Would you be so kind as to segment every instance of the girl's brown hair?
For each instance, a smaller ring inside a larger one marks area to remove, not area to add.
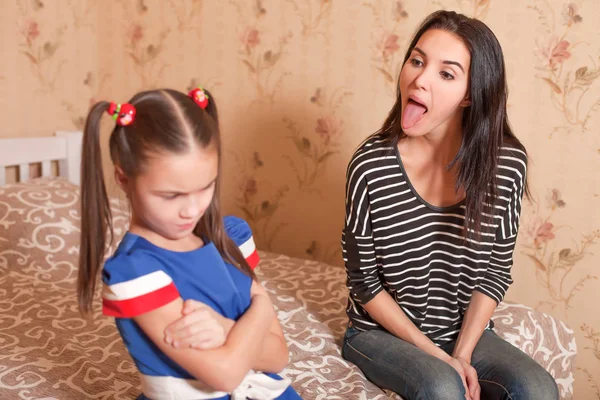
[[[208,108],[202,109],[188,95],[168,89],[139,92],[128,102],[136,108],[135,121],[127,126],[116,125],[110,136],[109,145],[111,159],[114,165],[119,166],[128,177],[134,177],[142,172],[149,155],[164,152],[179,154],[187,151],[194,145],[203,149],[215,145],[219,158],[219,169],[214,196],[207,210],[195,228],[194,233],[212,242],[226,260],[254,279],[255,275],[236,245],[226,234],[220,208],[220,172],[221,146],[216,103],[213,95],[205,89],[209,99]],[[111,245],[114,237],[111,211],[103,174],[100,144],[100,120],[111,103],[99,102],[93,106],[87,117],[83,139],[81,174],[81,224],[80,251],[77,290],[79,308],[84,313],[90,312],[99,274],[107,248]]]

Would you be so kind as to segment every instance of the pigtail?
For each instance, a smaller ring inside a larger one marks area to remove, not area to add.
[[[201,237],[205,238],[214,244],[217,249],[227,262],[234,265],[253,279],[257,278],[242,254],[239,248],[225,231],[220,205],[220,192],[221,180],[219,175],[215,184],[215,190],[212,202],[205,212],[196,229],[196,234]],[[219,171],[222,171],[221,164],[221,146],[218,113],[215,98],[207,89],[201,88],[205,98],[208,99],[207,103],[201,103],[195,98],[193,90],[190,95],[195,101],[212,119],[214,123],[213,136],[209,139],[216,145],[219,159]]]
[[[93,106],[87,118],[83,138],[81,174],[81,219],[80,252],[77,285],[77,293],[79,309],[83,314],[91,311],[97,280],[97,276],[103,262],[107,243],[107,227],[110,233],[109,244],[113,239],[112,217],[104,180],[100,144],[100,121],[103,114],[109,109],[110,103],[106,102],[100,102]]]
[[[210,242],[212,242],[226,261],[235,266],[253,279],[256,279],[255,273],[249,265],[238,246],[235,243],[227,234],[224,227],[220,206],[219,186],[220,178],[217,178],[213,200],[198,224],[196,228],[196,234],[201,237],[205,238]]]
[[[218,126],[219,124],[218,113],[215,99],[211,92],[210,92],[206,89],[204,89],[204,91],[208,97],[209,99],[208,105],[206,106],[205,110],[213,119]]]

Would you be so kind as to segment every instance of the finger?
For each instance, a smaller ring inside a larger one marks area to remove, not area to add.
[[[460,374],[461,379],[464,387],[465,389],[465,396],[466,400],[472,400],[470,394],[466,380],[465,376],[462,374]]]
[[[192,325],[204,323],[212,318],[209,312],[205,310],[199,310],[186,315],[167,326],[165,332],[172,335],[179,331],[184,329]]]
[[[198,324],[191,325],[176,332],[171,336],[174,341],[184,341],[188,343],[191,343],[199,339],[202,339],[207,336],[221,337],[225,337],[225,332],[223,328],[217,321],[213,320],[209,320]]]
[[[207,307],[204,303],[191,299],[187,299],[184,303],[182,311],[185,314],[183,315],[193,312],[193,311],[202,309]]]
[[[203,330],[195,333],[195,334],[185,337],[177,338],[173,340],[172,346],[176,348],[192,347],[193,344],[197,343],[201,344],[212,341],[219,337],[223,336],[222,334],[220,335],[213,330]]]
[[[473,400],[480,400],[481,390],[481,388],[479,382],[477,382],[476,390],[475,391],[475,395],[473,396]]]
[[[226,339],[224,332],[219,326],[214,329],[210,330],[205,330],[195,335],[187,337],[177,341],[177,346],[182,347],[187,347],[199,349],[209,349],[216,348],[221,346],[225,343]]]
[[[479,383],[477,377],[477,373],[475,369],[469,366],[469,368],[465,371],[466,373],[466,378],[469,389],[469,394],[470,392],[471,397],[475,398],[476,391],[479,386]]]
[[[219,339],[214,338],[214,337],[210,339],[202,342],[193,343],[189,346],[192,348],[202,350],[209,350],[214,349],[220,347],[224,345],[225,341],[224,337],[219,340]]]
[[[222,330],[217,322],[212,320],[205,320],[183,327],[175,332],[171,332],[166,336],[172,337],[173,340],[181,340],[192,337],[198,337],[206,334],[203,332],[218,332],[219,328]]]

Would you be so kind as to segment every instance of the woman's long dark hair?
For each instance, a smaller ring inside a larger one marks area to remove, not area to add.
[[[469,98],[472,104],[464,109],[462,123],[463,140],[460,149],[448,168],[458,167],[456,190],[464,188],[466,195],[465,236],[478,236],[482,222],[488,222],[490,217],[482,217],[482,211],[490,209],[490,205],[494,203],[497,195],[496,182],[497,165],[501,146],[508,145],[527,153],[525,148],[512,132],[507,115],[507,102],[508,92],[503,54],[502,49],[495,35],[483,22],[452,11],[441,10],[433,13],[426,18],[416,32],[404,57],[403,66],[406,64],[414,48],[423,34],[430,29],[438,29],[452,33],[464,43],[471,55],[469,82]],[[406,136],[401,127],[401,112],[402,102],[400,88],[398,84],[396,102],[382,126],[375,134],[394,142]],[[529,189],[526,181],[525,192],[529,198]]]
[[[116,125],[109,138],[110,155],[114,165],[118,165],[128,177],[134,177],[143,170],[149,154],[164,151],[177,154],[185,152],[195,145],[205,148],[214,145],[219,153],[219,169],[214,196],[210,205],[193,232],[213,243],[225,259],[253,278],[254,274],[238,248],[225,232],[220,207],[220,172],[221,146],[217,110],[214,96],[205,90],[209,98],[207,109],[201,109],[188,95],[168,89],[139,92],[128,102],[136,107],[135,122],[127,126]],[[95,291],[98,274],[102,266],[106,250],[113,240],[112,216],[104,180],[100,148],[100,120],[109,107],[109,102],[100,102],[93,106],[87,118],[83,139],[81,175],[81,222],[80,251],[77,290],[79,309],[85,313],[90,311]]]

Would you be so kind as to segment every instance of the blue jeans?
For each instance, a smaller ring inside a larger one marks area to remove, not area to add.
[[[360,332],[349,326],[345,336],[342,352],[342,357],[358,366],[367,378],[379,387],[391,390],[409,400],[444,400],[465,399],[465,390],[459,375],[450,365],[387,332],[376,330]],[[476,369],[481,389],[481,399],[524,400],[558,400],[559,396],[556,382],[548,372],[530,357],[498,336],[492,330],[485,330],[472,355],[472,366]],[[441,346],[448,354],[452,353],[455,341]]]

